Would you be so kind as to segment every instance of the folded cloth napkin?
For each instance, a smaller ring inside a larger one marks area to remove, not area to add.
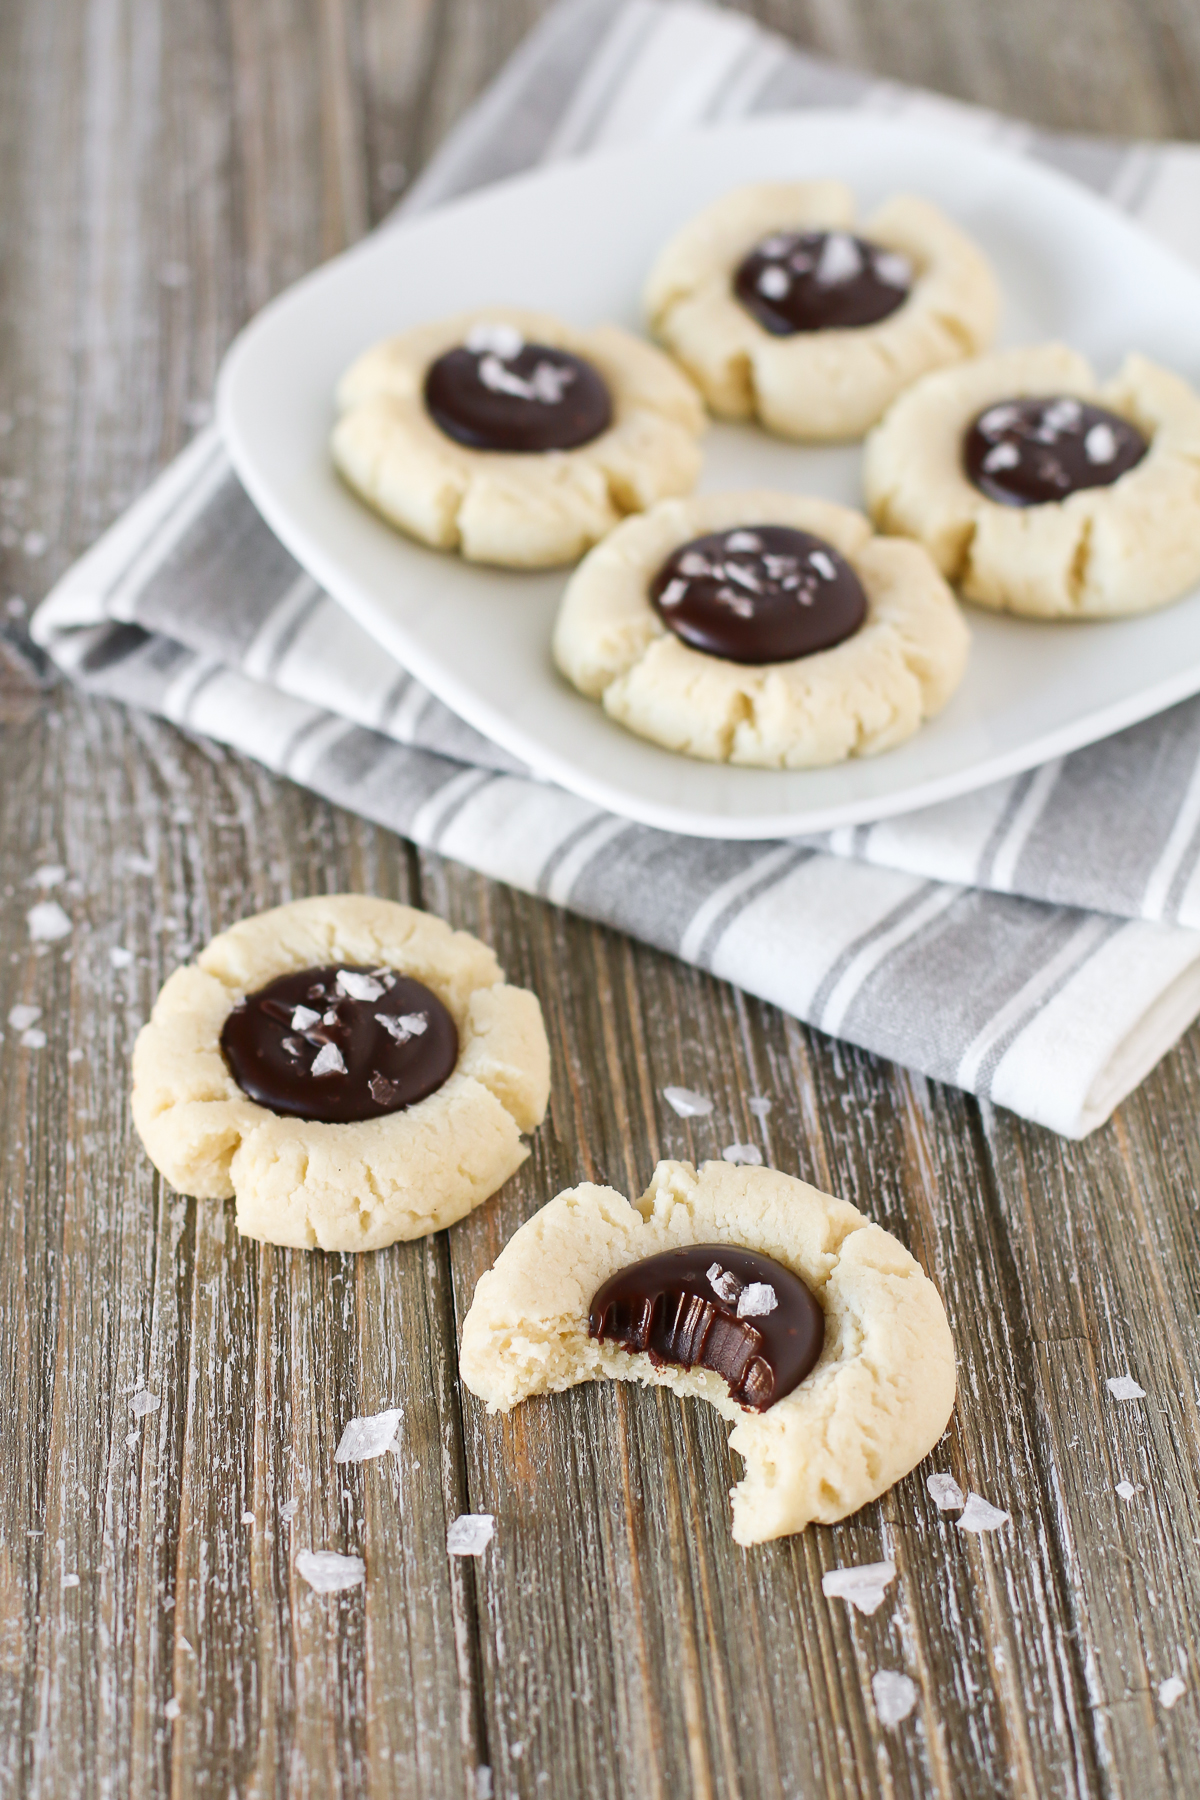
[[[810,841],[726,843],[672,836],[626,822],[537,779],[449,712],[351,621],[274,539],[239,487],[215,431],[206,429],[46,599],[33,621],[34,637],[77,682],[228,744],[421,844],[705,967],[826,1031],[1004,1105],[1073,1138],[1099,1125],[1200,1012],[1200,701],[1186,703],[1104,743],[952,803]],[[732,13],[661,0],[560,0],[410,190],[402,211],[428,206],[546,159],[653,139],[698,122],[817,105],[857,105],[1002,144],[1075,175],[1200,263],[1200,149],[1062,137],[818,62]]]

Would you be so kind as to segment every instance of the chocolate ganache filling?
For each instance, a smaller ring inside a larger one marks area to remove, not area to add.
[[[221,1050],[238,1085],[252,1100],[276,1113],[329,1123],[359,1122],[401,1111],[438,1089],[454,1069],[458,1054],[458,1029],[442,1001],[420,982],[388,970],[334,965],[285,974],[248,996],[229,1014],[221,1035]]]
[[[618,1344],[627,1351],[647,1353],[654,1366],[706,1367],[726,1378],[732,1398],[748,1410],[763,1411],[792,1391],[816,1365],[824,1342],[824,1311],[802,1280],[779,1263],[756,1252],[716,1243],[665,1252],[628,1266],[606,1281],[591,1300],[588,1336]]]
[[[591,441],[608,428],[612,419],[611,397],[603,378],[591,364],[563,349],[527,342],[507,324],[486,324],[473,327],[465,343],[448,350],[428,367],[423,395],[428,413],[441,430],[460,444],[480,450],[524,453],[571,450]]]
[[[789,661],[832,647],[857,631],[867,615],[866,595],[852,567],[831,545],[811,533],[775,525],[752,525],[703,536],[681,545],[657,572],[650,589],[651,603],[663,622],[691,648],[734,662],[755,665]]]
[[[1063,500],[1075,491],[1112,484],[1141,461],[1148,447],[1147,441],[1129,421],[1112,412],[1069,396],[1001,399],[974,418],[963,439],[963,465],[968,478],[982,494],[1003,505],[1025,507]]]
[[[871,325],[889,316],[903,304],[911,291],[914,270],[906,256],[843,231],[812,231],[801,233],[777,232],[759,242],[734,272],[734,291],[741,304],[771,334],[783,336],[834,328],[856,328]]]

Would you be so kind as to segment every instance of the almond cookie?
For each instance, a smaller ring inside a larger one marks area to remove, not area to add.
[[[628,729],[667,748],[705,760],[775,768],[813,767],[886,750],[905,740],[943,706],[963,676],[969,637],[954,596],[920,546],[875,536],[863,515],[830,502],[765,489],[666,502],[623,524],[586,557],[566,587],[553,634],[554,659],[570,681]]]
[[[936,1289],[903,1245],[848,1204],[772,1169],[663,1161],[634,1205],[610,1188],[586,1184],[560,1194],[517,1231],[478,1286],[463,1328],[459,1370],[466,1385],[496,1413],[533,1396],[604,1377],[662,1386],[705,1399],[735,1425],[729,1444],[746,1460],[745,1476],[732,1491],[734,1540],[746,1546],[843,1518],[885,1492],[929,1452],[948,1423],[955,1396],[954,1351],[945,1312]]]
[[[514,567],[539,567],[574,561],[623,517],[667,496],[690,492],[699,474],[703,408],[693,386],[661,352],[613,325],[580,332],[548,315],[505,306],[462,314],[407,331],[366,351],[343,376],[336,394],[340,417],[332,436],[332,458],[347,483],[390,522],[435,549],[456,549],[468,560]]]
[[[237,1198],[237,1228],[251,1238],[290,1246],[357,1252],[428,1234],[464,1216],[501,1186],[530,1154],[520,1137],[542,1122],[549,1091],[549,1049],[536,996],[506,984],[492,951],[474,937],[414,908],[367,896],[337,895],[297,901],[242,921],[214,939],[195,962],[169,977],[134,1048],[133,1119],[154,1165],[179,1191],[202,1198]]]
[[[870,216],[856,236],[854,194],[839,181],[754,184],[728,192],[686,224],[662,250],[646,285],[646,308],[654,332],[695,380],[714,414],[734,420],[755,416],[773,433],[803,441],[859,438],[913,380],[931,370],[961,361],[988,346],[994,332],[1000,297],[991,268],[981,251],[930,202],[911,195],[895,196]]]
[[[1039,617],[1108,617],[1147,610],[1177,598],[1200,580],[1200,397],[1181,379],[1138,355],[1129,355],[1115,378],[1101,387],[1084,357],[1064,345],[1052,344],[993,353],[958,369],[928,376],[897,401],[865,446],[864,486],[871,514],[882,529],[918,539],[967,598],[995,609]]]

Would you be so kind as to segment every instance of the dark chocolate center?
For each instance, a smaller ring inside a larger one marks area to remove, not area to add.
[[[1069,396],[1007,399],[995,402],[973,420],[962,441],[963,466],[969,479],[986,497],[1007,506],[1026,507],[1062,500],[1075,491],[1112,484],[1141,461],[1148,447],[1146,438],[1125,419],[1108,410]]]
[[[426,374],[424,397],[427,410],[439,428],[458,443],[481,450],[523,453],[570,450],[591,441],[610,426],[612,415],[611,397],[603,378],[591,364],[565,350],[523,341],[513,328],[503,325],[475,327],[465,344],[450,349],[432,363]]]
[[[606,1281],[591,1300],[588,1335],[649,1356],[655,1367],[665,1364],[712,1369],[727,1380],[732,1398],[748,1410],[763,1411],[792,1391],[814,1367],[823,1347],[825,1322],[822,1308],[801,1279],[773,1259],[749,1250],[713,1243],[665,1252],[629,1266]]]
[[[865,327],[887,317],[903,304],[912,288],[913,270],[907,257],[844,231],[777,232],[761,241],[736,268],[734,290],[741,303],[771,334],[785,336],[800,332]]]
[[[651,603],[664,623],[691,648],[741,664],[764,664],[790,661],[834,646],[859,629],[867,613],[866,595],[852,567],[832,546],[813,534],[777,525],[750,525],[700,537],[681,545],[661,567],[650,588]]]
[[[459,1051],[455,1022],[441,1001],[422,983],[389,970],[333,965],[286,974],[246,997],[228,1016],[220,1038],[223,1056],[240,1088],[253,1100],[276,1113],[317,1121],[346,1123],[367,1120],[403,1110],[438,1089],[454,1069]]]

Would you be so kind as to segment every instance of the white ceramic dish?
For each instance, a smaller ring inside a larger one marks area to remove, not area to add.
[[[641,283],[657,248],[677,225],[719,192],[749,179],[840,175],[853,185],[864,208],[903,188],[926,193],[966,227],[994,259],[1006,297],[1001,342],[1067,338],[1108,374],[1131,347],[1200,378],[1200,277],[1109,207],[1066,179],[1002,152],[847,111],[762,119],[539,170],[380,233],[300,282],[257,316],[231,348],[220,376],[218,413],[236,469],[258,507],[294,555],[383,645],[460,715],[550,779],[622,815],[685,834],[733,838],[781,837],[898,813],[970,790],[1100,738],[1200,690],[1200,591],[1150,617],[1093,625],[1037,624],[970,612],[974,638],[967,678],[947,709],[896,752],[811,772],[756,771],[703,764],[641,742],[572,690],[553,668],[547,646],[566,571],[528,576],[485,569],[418,547],[373,516],[336,479],[327,453],[335,381],[353,357],[377,338],[465,306],[504,301],[546,308],[583,325],[611,319],[639,329]],[[858,449],[799,449],[751,428],[714,426],[707,439],[703,489],[764,484],[860,504]]]

